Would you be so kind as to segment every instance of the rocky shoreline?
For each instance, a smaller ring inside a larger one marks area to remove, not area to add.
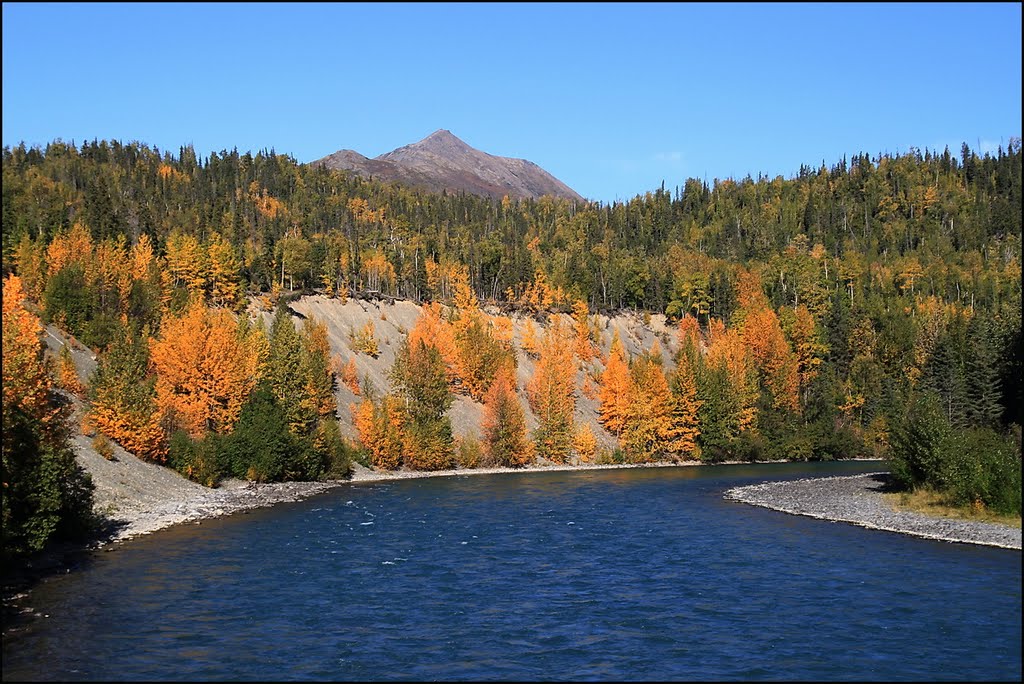
[[[839,522],[850,523],[867,528],[882,530],[948,542],[978,544],[1018,550],[1022,548],[1022,529],[994,523],[936,517],[908,511],[896,511],[882,498],[889,479],[886,473],[879,472],[860,475],[814,478],[749,485],[726,490],[724,498],[788,513]]]

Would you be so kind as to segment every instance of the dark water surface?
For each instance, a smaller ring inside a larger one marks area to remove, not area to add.
[[[3,643],[3,679],[204,680],[628,680],[763,679],[786,680],[1021,680],[1021,552],[933,541],[785,514],[722,499],[725,488],[759,481],[879,471],[882,463],[851,463],[697,467],[464,476],[346,486],[303,502],[164,531],[91,556],[83,568],[35,587],[28,603],[41,614]]]

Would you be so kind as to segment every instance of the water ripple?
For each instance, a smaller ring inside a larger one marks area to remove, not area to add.
[[[1021,557],[1019,552],[932,542],[722,502],[726,488],[770,478],[846,474],[878,468],[873,463],[692,468],[437,478],[341,489],[317,499],[156,534],[124,545],[115,554],[98,554],[79,571],[37,587],[30,599],[36,617],[3,641],[4,680],[488,680],[858,680],[1021,679]]]

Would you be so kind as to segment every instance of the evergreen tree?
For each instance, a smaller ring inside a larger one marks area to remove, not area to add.
[[[453,401],[447,382],[444,361],[437,349],[419,341],[413,346],[406,341],[399,350],[391,373],[393,381],[403,402],[405,449],[406,463],[416,470],[436,470],[451,467],[453,460],[453,441],[450,421],[446,414]]]
[[[1000,402],[1002,391],[998,365],[999,358],[991,323],[982,316],[974,316],[968,326],[967,337],[970,342],[970,350],[966,368],[967,422],[972,425],[982,427],[998,427],[1004,409]]]

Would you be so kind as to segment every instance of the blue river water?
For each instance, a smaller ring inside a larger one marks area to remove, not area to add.
[[[94,552],[79,569],[35,586],[28,602],[39,615],[3,640],[3,678],[13,680],[1021,680],[1021,552],[934,541],[776,512],[723,499],[724,489],[758,481],[885,470],[878,462],[843,463],[692,467],[462,476],[347,485],[305,501],[162,531],[124,544],[112,553]]]

